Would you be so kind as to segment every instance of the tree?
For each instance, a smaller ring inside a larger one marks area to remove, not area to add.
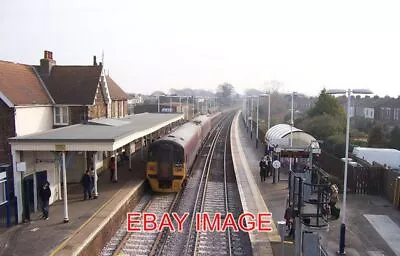
[[[308,116],[310,117],[314,117],[316,116],[325,114],[334,116],[339,118],[340,119],[345,119],[346,115],[344,109],[337,100],[336,98],[331,95],[327,94],[326,89],[323,89],[320,94],[316,103],[315,103],[314,107],[309,110],[308,112]]]
[[[386,146],[386,141],[385,139],[383,126],[378,124],[374,126],[369,134],[368,141],[368,146],[371,147],[381,148]]]
[[[389,146],[396,149],[400,150],[400,128],[397,126],[396,125],[390,133],[390,139]]]
[[[217,94],[218,96],[222,98],[223,102],[229,104],[230,102],[230,97],[234,91],[234,87],[230,84],[225,82],[225,83],[218,85]]]

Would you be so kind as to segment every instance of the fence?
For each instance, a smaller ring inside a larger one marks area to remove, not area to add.
[[[396,206],[399,207],[400,193],[400,182],[396,182],[396,178],[400,176],[400,172],[394,170],[390,170],[380,165],[371,165],[353,156],[349,156],[361,165],[356,167],[348,164],[348,180],[347,184],[349,193],[361,194],[382,195],[392,202],[397,202]],[[319,167],[329,174],[331,182],[336,183],[341,189],[343,192],[344,166],[344,162],[340,159],[326,152],[323,152],[318,161],[317,166]]]

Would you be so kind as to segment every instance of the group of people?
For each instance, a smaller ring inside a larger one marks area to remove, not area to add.
[[[91,170],[86,170],[86,171],[82,177],[81,180],[81,184],[83,185],[84,193],[84,200],[91,199],[92,199],[92,195],[94,192],[95,173],[92,167]]]
[[[266,177],[268,177],[272,175],[272,172],[273,168],[271,159],[269,156],[266,156],[262,157],[259,163],[260,171],[261,182],[265,181],[266,179]]]

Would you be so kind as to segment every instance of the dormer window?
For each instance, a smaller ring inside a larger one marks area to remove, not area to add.
[[[69,123],[69,118],[68,107],[66,106],[55,106],[54,109],[54,125],[68,125]]]

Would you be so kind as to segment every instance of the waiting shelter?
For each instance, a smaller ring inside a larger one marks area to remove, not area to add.
[[[265,137],[265,143],[267,147],[269,152],[272,151],[279,153],[281,157],[308,158],[311,152],[319,154],[321,152],[320,148],[319,143],[314,137],[300,129],[294,127],[287,124],[279,124],[272,127],[266,132]]]
[[[58,200],[64,200],[64,222],[68,222],[68,200],[67,183],[79,182],[82,175],[86,170],[93,168],[94,174],[94,197],[98,196],[97,179],[97,173],[107,169],[112,158],[115,169],[113,180],[118,180],[117,162],[120,157],[129,158],[129,168],[131,168],[131,155],[140,149],[143,157],[143,148],[156,139],[164,135],[183,122],[184,114],[143,113],[118,119],[103,119],[89,120],[83,123],[23,136],[9,138],[12,153],[15,195],[17,199],[18,220],[21,224],[24,209],[32,207],[26,202],[33,201],[33,208],[37,210],[38,200],[37,190],[46,180],[50,182],[51,195],[50,204]]]

